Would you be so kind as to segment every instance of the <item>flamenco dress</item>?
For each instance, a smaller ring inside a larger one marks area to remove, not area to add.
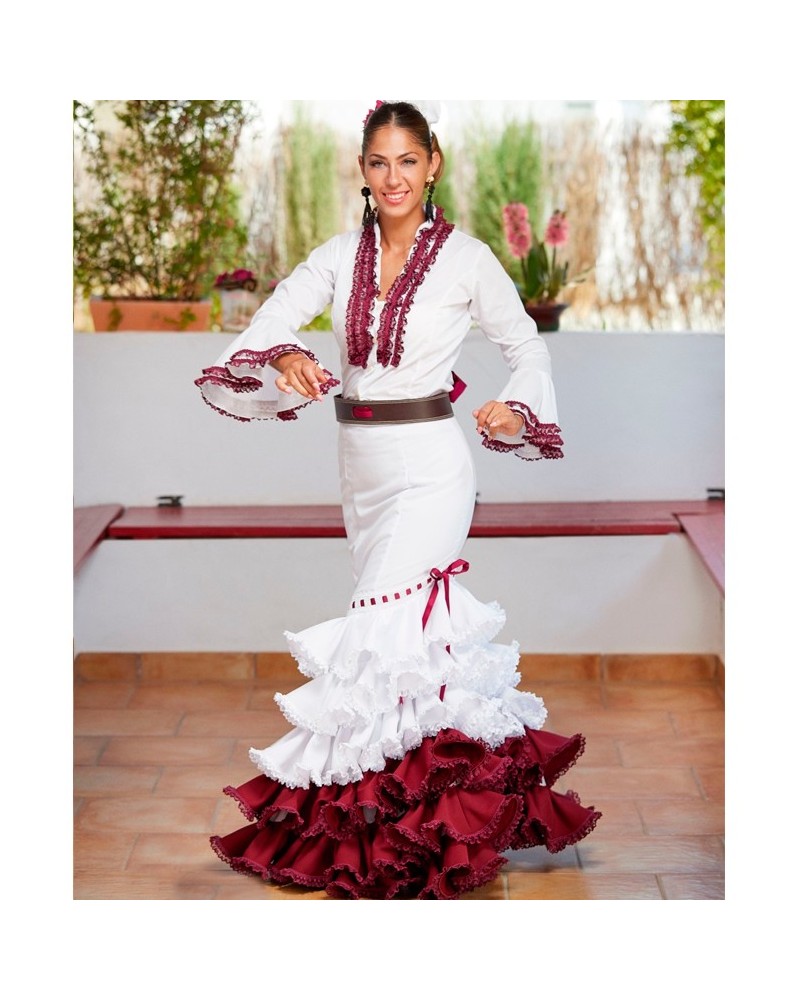
[[[222,790],[237,802],[248,823],[230,834],[211,837],[212,848],[231,868],[279,883],[322,889],[335,898],[454,898],[494,878],[512,850],[540,845],[554,853],[588,835],[601,814],[580,804],[577,794],[552,788],[585,749],[582,734],[565,737],[543,730],[547,713],[541,697],[519,690],[519,645],[492,642],[506,621],[500,605],[478,601],[461,582],[469,564],[459,557],[469,531],[475,500],[475,468],[469,445],[453,416],[410,423],[339,423],[338,448],[343,512],[354,577],[353,595],[345,615],[284,636],[306,682],[275,699],[293,729],[271,746],[249,751],[258,774],[245,784]],[[517,437],[482,438],[484,446],[529,460],[562,457],[548,349],[522,307],[515,287],[487,246],[450,226],[438,209],[436,219],[421,226],[405,267],[382,303],[378,299],[381,250],[377,225],[335,237],[319,248],[284,281],[219,360],[196,380],[208,405],[236,419],[295,419],[306,399],[277,392],[270,361],[288,351],[316,359],[296,333],[329,304],[342,363],[343,397],[361,401],[415,399],[446,391],[455,399],[460,382],[452,371],[465,336],[474,322],[499,346],[510,370],[510,381],[497,396],[525,419]],[[325,394],[341,384],[329,373]]]

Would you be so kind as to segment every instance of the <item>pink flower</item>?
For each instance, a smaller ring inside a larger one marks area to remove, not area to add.
[[[553,213],[548,223],[544,237],[544,242],[549,245],[555,247],[563,245],[567,243],[569,235],[569,229],[565,212],[556,209]]]
[[[238,268],[230,272],[225,272],[217,276],[214,283],[215,287],[223,288],[228,290],[241,287],[251,290],[255,289],[257,283],[254,273],[250,270],[242,268]]]
[[[367,113],[366,117],[363,121],[363,125],[365,128],[372,114],[382,106],[385,102],[381,100],[377,100],[374,108],[370,109]]]
[[[503,216],[505,228],[505,234],[509,249],[513,256],[522,259],[527,257],[532,245],[532,235],[527,206],[523,203],[510,203],[503,207]]]

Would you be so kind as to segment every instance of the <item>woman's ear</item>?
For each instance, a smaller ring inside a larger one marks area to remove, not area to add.
[[[364,171],[364,160],[362,155],[358,155],[358,165],[364,179],[366,179]]]
[[[441,163],[441,157],[438,151],[434,151],[431,156],[431,168],[429,173],[435,177]]]

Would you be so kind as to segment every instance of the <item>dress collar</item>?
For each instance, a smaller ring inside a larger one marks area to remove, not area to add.
[[[418,240],[420,234],[423,230],[431,228],[438,217],[442,213],[442,209],[438,206],[434,206],[435,210],[434,220],[423,219],[423,221],[417,229],[415,233],[414,242]],[[381,233],[378,218],[378,211],[376,210],[375,214],[376,220],[374,223],[374,231],[376,247],[380,248],[380,243]]]

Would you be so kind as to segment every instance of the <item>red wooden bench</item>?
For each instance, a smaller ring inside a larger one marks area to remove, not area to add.
[[[649,501],[492,503],[476,505],[470,537],[681,533],[683,529],[681,519],[690,515],[702,519],[712,514],[718,515],[723,504],[719,501]],[[130,507],[109,527],[109,537],[120,539],[188,538],[228,538],[345,537],[341,508],[337,505],[281,505],[243,506],[196,506]]]
[[[708,513],[685,513],[678,516],[680,524],[711,574],[720,590],[724,593],[724,510],[715,510]]]
[[[123,513],[123,507],[117,503],[73,508],[73,569],[74,575],[96,545],[109,535],[109,527],[117,517]]]
[[[509,537],[583,535],[625,535],[685,533],[717,584],[724,594],[724,501],[714,500],[682,501],[629,501],[506,503],[477,504],[469,537]],[[74,569],[76,573],[94,547],[105,538],[115,539],[216,538],[334,538],[346,535],[339,505],[185,506],[123,507],[117,503],[74,508]]]
[[[719,500],[492,503],[477,504],[469,537],[501,537],[587,535],[627,535],[685,533],[724,593],[724,501]],[[242,538],[337,538],[346,535],[339,505],[265,505],[261,506],[174,506],[130,507],[108,525],[107,537],[115,539]]]

